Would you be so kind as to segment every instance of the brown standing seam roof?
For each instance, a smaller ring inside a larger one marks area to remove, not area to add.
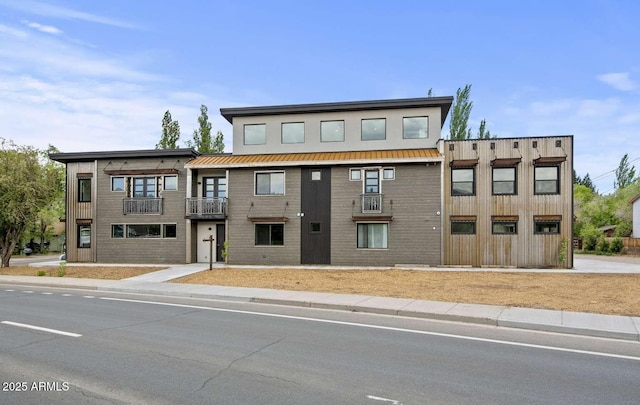
[[[229,155],[216,155],[200,156],[186,163],[188,167],[201,166],[252,166],[262,164],[276,165],[280,163],[297,163],[301,164],[309,163],[351,161],[355,161],[360,160],[365,161],[388,160],[415,160],[434,161],[443,158],[436,148],[431,149],[411,149],[368,151],[334,152],[302,153],[278,154]]]

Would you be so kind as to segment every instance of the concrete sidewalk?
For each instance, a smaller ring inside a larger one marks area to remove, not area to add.
[[[167,281],[207,269],[208,265],[199,264],[176,265],[170,268],[119,281],[46,277],[6,276],[0,274],[0,284],[11,284],[91,289],[109,292],[136,293],[169,296],[240,301],[371,313],[482,324],[516,328],[640,341],[640,317],[619,316],[485,305],[454,303],[409,299],[354,295],[221,286],[167,283]]]

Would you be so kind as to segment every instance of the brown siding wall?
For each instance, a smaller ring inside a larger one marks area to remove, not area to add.
[[[67,179],[66,230],[67,260],[70,262],[91,262],[95,261],[95,250],[96,246],[95,233],[95,218],[97,194],[96,191],[96,167],[95,162],[77,162],[67,164]],[[78,249],[78,239],[77,220],[92,220],[91,229],[92,233],[91,238],[91,248]],[[92,173],[91,184],[91,202],[78,202],[78,173]]]
[[[395,180],[382,180],[382,191],[385,209],[385,213],[390,209],[394,219],[389,222],[388,235],[388,249],[357,249],[357,225],[352,219],[353,212],[359,212],[359,201],[363,188],[362,181],[349,181],[349,168],[357,168],[357,166],[332,167],[332,220],[331,263],[337,265],[355,265],[388,266],[398,264],[420,264],[437,265],[441,264],[440,217],[440,164],[397,164],[383,167],[395,167]]]
[[[285,196],[254,196],[254,172],[259,171],[282,170],[275,168],[273,169],[230,169],[229,174],[229,181],[228,196],[229,196],[227,229],[229,245],[228,264],[240,264],[293,265],[300,264],[300,221],[296,214],[300,212],[300,194],[301,180],[299,168],[285,168]],[[255,217],[287,217],[288,221],[284,223],[284,246],[255,246],[255,223],[247,219],[248,216]]]
[[[555,137],[453,141],[445,141],[443,147],[445,157],[444,178],[444,264],[451,265],[536,267],[572,267],[572,217],[573,191],[572,136]],[[534,167],[533,160],[541,156],[566,156],[566,161],[560,164],[560,195],[534,195]],[[517,166],[517,195],[492,196],[492,173],[491,160],[495,158],[523,158]],[[478,158],[478,163],[475,169],[476,196],[451,196],[451,169],[448,164],[453,160]],[[552,235],[534,235],[534,215],[562,215],[560,234]],[[475,235],[451,235],[450,216],[467,215],[477,217]],[[493,235],[491,216],[518,216],[518,226],[517,235]],[[560,249],[563,240],[567,241],[566,263],[560,263]],[[561,147],[556,147],[556,141],[561,141]],[[495,149],[491,150],[491,143],[495,143]],[[514,142],[518,142],[518,147],[514,149]],[[452,143],[454,151],[448,150]],[[475,143],[478,150],[472,150]],[[537,148],[532,147],[535,140]]]

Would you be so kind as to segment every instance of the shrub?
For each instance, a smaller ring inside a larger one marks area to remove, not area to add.
[[[61,262],[59,265],[57,276],[60,277],[64,277],[66,274],[66,263]]]
[[[596,250],[598,239],[602,234],[594,225],[588,224],[581,229],[580,234],[583,240],[583,249],[586,251],[592,251]]]
[[[37,276],[41,277],[46,275],[46,272],[43,270],[41,270],[37,272]]]
[[[608,240],[603,237],[602,237],[598,239],[596,248],[597,252],[602,253],[608,253],[610,250],[610,245],[608,241]]]
[[[613,253],[619,253],[623,251],[624,245],[622,238],[618,237],[617,237],[612,240],[612,241],[609,247],[609,251]]]

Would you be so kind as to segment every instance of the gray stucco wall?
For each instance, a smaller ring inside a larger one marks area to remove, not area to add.
[[[185,208],[186,172],[183,160],[180,164],[174,160],[164,157],[163,159],[126,159],[126,165],[124,159],[111,159],[98,162],[98,168],[96,177],[97,197],[97,205],[95,221],[95,242],[97,262],[108,263],[186,263],[186,231]],[[159,196],[163,198],[163,214],[123,215],[123,200],[126,196],[126,192],[111,192],[111,176],[103,172],[106,170],[163,169],[175,169],[179,169],[178,180],[178,189],[174,191],[160,191]],[[111,224],[176,224],[177,238],[111,238]]]
[[[362,192],[362,181],[349,181],[349,169],[355,166],[333,167],[332,172],[332,239],[331,246],[332,258],[331,262],[335,265],[354,265],[391,266],[397,264],[418,264],[439,265],[441,261],[441,245],[440,198],[440,164],[399,164],[394,166],[385,165],[385,167],[395,167],[395,180],[386,180],[382,182],[382,192],[386,211],[391,200],[393,201],[392,210],[393,220],[389,222],[388,235],[388,249],[357,249],[357,225],[352,219],[352,212],[359,207],[359,197]]]
[[[293,265],[300,264],[300,221],[296,214],[300,211],[300,194],[301,180],[299,168],[292,168],[280,169],[276,168],[265,170],[285,170],[285,195],[279,196],[254,196],[254,172],[259,171],[266,171],[262,168],[258,170],[250,169],[233,169],[229,171],[229,185],[228,194],[229,198],[227,227],[229,246],[228,264],[277,265]],[[255,217],[287,217],[288,221],[284,223],[284,246],[255,246],[255,223],[247,219],[248,216]]]

